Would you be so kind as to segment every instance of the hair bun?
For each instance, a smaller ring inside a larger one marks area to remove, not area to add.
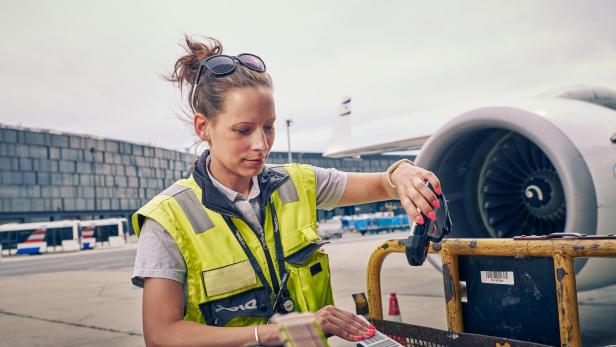
[[[186,52],[176,62],[173,70],[166,79],[176,84],[180,87],[181,96],[187,86],[188,87],[186,112],[191,124],[196,113],[209,117],[214,117],[222,112],[226,93],[235,88],[260,87],[273,88],[271,78],[268,73],[255,71],[240,64],[236,65],[234,73],[223,76],[217,76],[207,73],[203,73],[203,82],[198,86],[194,86],[195,80],[199,70],[200,63],[209,57],[222,54],[223,48],[221,42],[211,37],[201,37],[197,40],[185,35],[184,41],[181,45]]]
[[[223,49],[222,44],[217,39],[210,37],[203,37],[204,41],[202,42],[192,39],[189,36],[185,35],[185,44],[181,45],[185,50],[186,54],[180,57],[176,62],[172,73],[168,78],[169,81],[177,84],[181,89],[184,85],[193,86],[201,61],[211,56],[222,54]]]

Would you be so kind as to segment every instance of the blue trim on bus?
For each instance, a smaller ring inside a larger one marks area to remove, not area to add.
[[[29,248],[22,248],[18,250],[16,254],[40,254],[40,247],[33,247]]]

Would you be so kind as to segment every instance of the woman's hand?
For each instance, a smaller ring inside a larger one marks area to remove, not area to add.
[[[257,327],[260,341],[263,346],[284,346],[284,341],[282,337],[280,332],[280,328],[278,324],[269,324],[265,325],[260,325]]]
[[[345,311],[334,306],[329,305],[324,307],[315,313],[315,317],[317,322],[323,331],[328,337],[334,335],[349,341],[353,341],[356,342],[371,337],[376,333],[376,329],[371,325],[350,312]]]
[[[407,213],[416,223],[421,224],[425,222],[419,211],[433,220],[436,220],[436,215],[433,208],[440,208],[440,205],[435,194],[430,189],[427,185],[429,181],[438,195],[442,194],[439,180],[432,172],[408,163],[404,163],[397,167],[391,174],[391,180],[396,189],[396,191],[403,207]]]

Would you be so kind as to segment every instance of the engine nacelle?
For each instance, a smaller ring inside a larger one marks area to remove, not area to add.
[[[417,157],[417,164],[434,172],[440,179],[447,196],[454,228],[451,237],[511,237],[519,235],[541,235],[556,232],[570,232],[605,235],[616,234],[616,133],[616,93],[607,89],[586,87],[566,90],[554,95],[497,106],[475,109],[455,117],[430,137]],[[591,289],[616,283],[616,261],[611,259],[581,259],[576,260],[578,290]]]

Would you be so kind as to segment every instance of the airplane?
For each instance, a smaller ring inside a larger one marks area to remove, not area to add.
[[[324,156],[333,158],[348,157],[359,157],[366,154],[407,151],[417,151],[416,164],[433,172],[438,176],[447,197],[454,230],[450,237],[469,238],[509,238],[523,234],[545,235],[557,232],[597,235],[616,234],[616,91],[600,86],[574,86],[563,88],[534,97],[444,114],[440,117],[421,117],[435,129],[431,133],[414,119],[394,119],[391,125],[387,126],[387,118],[381,117],[377,125],[369,125],[380,139],[365,143],[351,143],[351,125],[350,98],[345,98],[334,131],[334,136]],[[587,290],[616,284],[616,273],[613,260],[596,258],[580,258],[575,260],[577,290]],[[433,264],[440,268],[440,262],[431,259]],[[377,133],[375,129],[389,129]],[[413,134],[409,129],[418,129]]]

